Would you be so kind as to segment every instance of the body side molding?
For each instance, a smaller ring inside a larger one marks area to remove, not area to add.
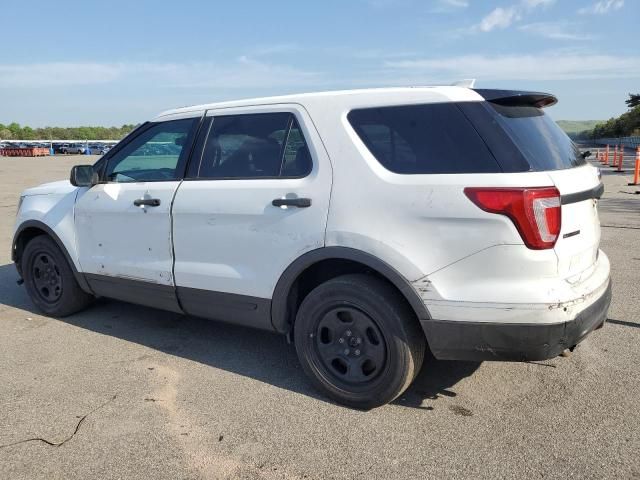
[[[270,314],[271,308],[271,303],[269,299],[243,295],[186,287],[177,285],[176,292],[179,303],[186,314],[208,319],[266,330],[273,331]]]
[[[417,293],[408,281],[390,265],[374,256],[363,251],[346,247],[333,246],[316,249],[304,254],[291,263],[280,277],[274,290],[271,306],[271,319],[274,329],[280,333],[287,333],[292,325],[289,319],[289,307],[287,303],[291,289],[298,277],[308,268],[315,264],[324,260],[348,260],[360,263],[377,272],[384,277],[395,286],[409,303],[419,320],[423,321],[431,318],[429,312]]]
[[[95,295],[159,309],[179,313],[183,313],[177,300],[175,289],[172,285],[165,285],[139,280],[113,276],[87,273],[85,275],[89,284]]]

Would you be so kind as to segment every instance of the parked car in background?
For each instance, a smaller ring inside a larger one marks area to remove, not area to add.
[[[63,149],[63,153],[68,154],[84,154],[86,151],[86,145],[84,144],[70,144],[70,145],[66,147]]]
[[[65,148],[69,147],[69,143],[57,143],[57,142],[52,144],[54,150],[54,154],[61,154],[65,153]]]
[[[597,205],[603,189],[598,169],[588,163],[567,135],[542,110],[557,100],[551,94],[445,86],[329,92],[203,105],[168,111],[136,129],[94,165],[74,166],[69,179],[28,189],[21,194],[11,256],[33,302],[48,315],[63,316],[82,310],[96,297],[106,297],[282,333],[294,342],[302,368],[323,393],[351,407],[370,408],[392,401],[408,387],[420,370],[427,347],[437,359],[530,361],[551,358],[576,345],[605,322],[611,298],[609,258],[601,251]]]
[[[109,151],[110,147],[106,145],[100,144],[92,144],[94,145],[89,145],[89,153],[93,155],[103,155],[107,152]]]

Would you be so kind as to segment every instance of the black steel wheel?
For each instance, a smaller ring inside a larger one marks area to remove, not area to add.
[[[93,300],[93,296],[83,291],[78,284],[73,271],[65,256],[54,240],[46,235],[41,235],[34,238],[27,243],[21,256],[21,270],[29,296],[39,309],[48,315],[61,317],[69,315],[85,308]]]
[[[344,305],[331,308],[319,319],[314,333],[315,343],[314,353],[318,358],[327,373],[336,377],[348,384],[359,385],[375,379],[385,368],[387,356],[387,350],[386,343],[382,334],[374,319],[365,312],[351,305]]]
[[[365,409],[376,407],[390,402],[403,392],[414,379],[422,363],[426,344],[424,335],[414,314],[404,299],[391,285],[378,278],[362,274],[339,276],[318,286],[305,297],[297,312],[294,330],[294,339],[299,359],[305,371],[317,388],[330,397],[348,406]]]
[[[47,251],[40,251],[31,257],[31,263],[29,267],[30,273],[29,278],[32,283],[32,287],[39,297],[41,301],[52,304],[56,302],[61,298],[63,289],[63,282],[59,268],[54,259]]]

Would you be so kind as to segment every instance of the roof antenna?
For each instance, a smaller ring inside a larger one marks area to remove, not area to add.
[[[474,88],[476,80],[477,79],[462,79],[464,80],[457,81],[452,83],[451,86],[465,87],[468,88]]]

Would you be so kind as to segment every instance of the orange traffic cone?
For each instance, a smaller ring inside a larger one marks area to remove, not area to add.
[[[637,147],[637,148],[635,160],[634,177],[633,181],[634,182],[627,184],[631,186],[635,185],[639,185],[640,175],[640,146]]]

